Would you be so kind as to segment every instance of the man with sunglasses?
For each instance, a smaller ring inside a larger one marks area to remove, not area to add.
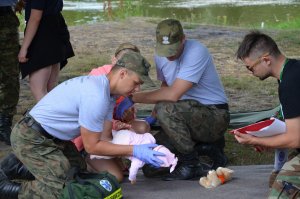
[[[255,62],[251,65],[246,65],[246,67],[249,71],[253,72],[253,69],[259,64],[264,60],[262,59],[265,59],[268,55],[269,57],[269,53],[266,53],[262,55],[257,58]]]
[[[286,133],[269,137],[257,137],[247,134],[243,134],[237,131],[234,132],[236,140],[242,144],[247,144],[255,146],[259,146],[263,149],[267,148],[280,149],[285,148],[296,149],[296,156],[284,164],[277,176],[272,186],[270,193],[269,198],[283,198],[288,197],[296,198],[300,197],[300,102],[300,61],[295,59],[289,59],[281,53],[277,45],[273,39],[267,35],[254,30],[245,36],[236,53],[238,59],[241,59],[246,65],[247,69],[251,71],[253,75],[263,80],[269,77],[273,77],[277,79],[279,83],[279,98],[281,105],[281,112],[286,124]]]

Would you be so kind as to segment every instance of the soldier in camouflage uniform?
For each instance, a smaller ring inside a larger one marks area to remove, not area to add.
[[[16,106],[18,102],[19,98],[19,69],[18,62],[19,40],[19,30],[18,32],[19,21],[17,17],[12,8],[17,2],[17,0],[1,0],[0,5],[0,22],[1,26],[0,31],[0,82],[0,141],[4,141],[6,144],[10,145],[10,137],[12,121],[13,116],[16,112]]]
[[[181,25],[178,20],[168,19],[159,23],[156,30],[156,52],[155,61],[158,80],[162,81],[161,89],[133,94],[132,98],[132,102],[143,103],[156,103],[152,117],[157,118],[162,129],[160,133],[155,136],[157,143],[165,145],[177,155],[178,159],[178,163],[176,169],[170,174],[163,177],[164,180],[185,180],[195,178],[206,174],[207,170],[213,168],[226,165],[227,159],[223,151],[225,145],[224,134],[229,124],[229,113],[228,109],[227,98],[213,62],[212,57],[205,46],[198,41],[186,39]],[[212,167],[207,167],[199,161],[198,155],[206,155],[212,158],[213,162]],[[156,174],[164,174],[158,170],[152,172],[150,168],[146,166],[143,170],[145,175],[150,177]],[[132,105],[129,103],[120,105],[125,107]]]
[[[295,59],[289,59],[282,54],[274,40],[269,36],[257,31],[253,31],[245,36],[237,51],[237,58],[242,60],[246,65],[247,69],[251,71],[253,75],[263,80],[269,77],[275,77],[279,82],[279,99],[281,104],[283,116],[286,124],[286,133],[269,137],[255,137],[235,131],[235,137],[241,144],[248,144],[261,147],[279,149],[283,148],[296,149],[295,157],[285,163],[279,172],[271,188],[269,196],[270,199],[284,198],[300,198],[300,102],[300,77],[300,61]]]
[[[158,146],[154,144],[148,145],[116,145],[109,142],[112,138],[112,115],[116,96],[124,95],[125,97],[134,92],[139,90],[140,86],[146,78],[147,70],[144,66],[143,62],[144,58],[139,53],[133,52],[127,52],[118,62],[107,75],[93,76],[83,76],[71,79],[64,82],[59,85],[50,92],[31,109],[15,126],[12,131],[11,138],[11,143],[14,153],[17,157],[28,169],[33,174],[35,179],[30,181],[22,181],[22,183],[13,182],[8,179],[4,172],[0,168],[0,199],[26,199],[39,198],[58,199],[67,179],[67,173],[71,167],[76,166],[84,170],[86,166],[85,162],[71,140],[81,135],[87,153],[98,155],[119,156],[133,156],[157,167],[163,163],[156,155],[164,155],[151,149]]]

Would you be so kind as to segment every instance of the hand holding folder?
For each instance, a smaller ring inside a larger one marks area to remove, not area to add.
[[[230,133],[234,133],[234,131],[238,131],[241,133],[249,134],[258,137],[265,137],[272,136],[280,134],[285,133],[286,129],[286,127],[285,122],[279,120],[275,118],[269,118],[271,119],[267,120],[252,124],[241,128],[235,129],[230,131]]]

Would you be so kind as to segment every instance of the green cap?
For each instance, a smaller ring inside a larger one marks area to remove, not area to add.
[[[137,73],[144,82],[146,84],[152,86],[154,86],[154,84],[150,78],[149,75],[149,71],[151,66],[149,63],[140,53],[132,51],[128,51],[130,52],[126,52],[117,62],[116,65],[127,68],[128,69]]]
[[[116,49],[115,54],[116,57],[118,55],[120,51],[127,49],[132,50],[132,51],[140,53],[140,51],[137,46],[131,43],[127,42],[128,43],[123,43],[119,45],[120,46]]]
[[[181,24],[178,20],[172,19],[162,20],[157,26],[156,33],[156,41],[157,39],[156,48],[156,54],[163,57],[170,57],[176,55],[182,39],[184,36],[183,29]]]

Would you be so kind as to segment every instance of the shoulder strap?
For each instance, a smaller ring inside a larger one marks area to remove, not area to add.
[[[68,182],[67,185],[67,187],[70,199],[76,199],[74,195],[73,188],[72,190],[71,182]]]
[[[67,173],[66,172],[67,181],[69,181],[75,179],[75,176],[77,176],[80,170],[78,167],[71,167]]]

